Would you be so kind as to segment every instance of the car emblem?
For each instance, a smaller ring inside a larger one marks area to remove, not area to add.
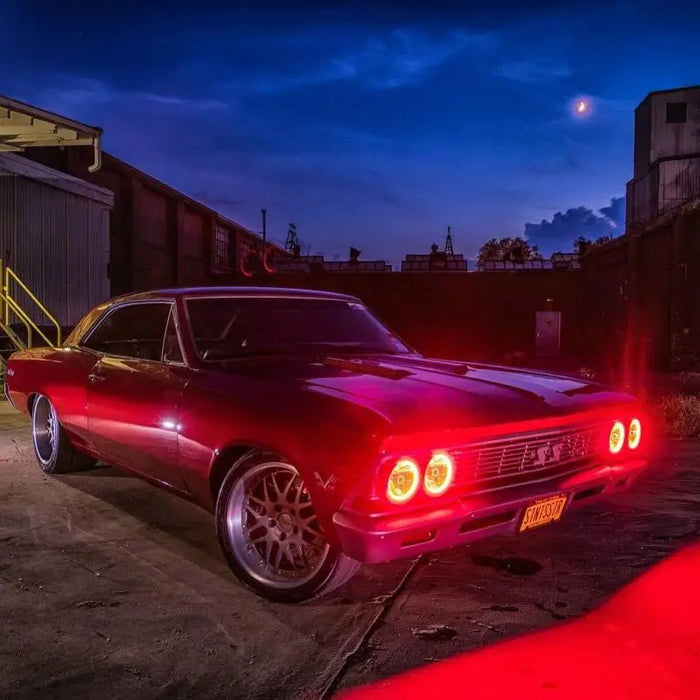
[[[535,457],[533,462],[533,466],[545,466],[559,461],[561,457],[562,443],[559,442],[555,443],[548,443],[535,449]]]
[[[325,480],[323,478],[318,471],[314,472],[314,477],[317,483],[325,490],[334,490],[337,482],[335,475],[332,475]]]

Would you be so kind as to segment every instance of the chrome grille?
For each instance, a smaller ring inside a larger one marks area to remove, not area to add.
[[[588,425],[551,431],[523,434],[471,445],[459,450],[456,454],[461,473],[472,481],[480,482],[511,477],[522,477],[522,481],[526,481],[540,472],[554,470],[558,467],[578,461],[583,461],[595,455],[598,448],[602,429],[601,425]]]

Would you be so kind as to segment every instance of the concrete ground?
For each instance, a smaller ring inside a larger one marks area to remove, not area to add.
[[[45,477],[33,460],[27,422],[0,402],[0,698],[155,698],[159,697],[264,698],[318,698],[509,637],[553,625],[585,612],[678,548],[700,537],[700,443],[670,443],[666,457],[615,503],[597,504],[571,514],[561,523],[518,538],[500,538],[414,560],[364,567],[356,578],[330,598],[302,606],[284,606],[266,602],[236,583],[220,556],[210,516],[193,506],[109,468],[60,477]]]

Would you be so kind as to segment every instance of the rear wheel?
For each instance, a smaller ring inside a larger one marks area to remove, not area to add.
[[[321,529],[309,494],[297,469],[278,457],[256,453],[247,455],[234,466],[224,481],[217,500],[216,512],[217,532],[221,547],[231,569],[243,583],[271,600],[289,603],[302,602],[333,590],[351,578],[360,564],[336,550],[326,539]]]
[[[35,399],[32,409],[32,430],[33,444],[36,458],[41,468],[44,472],[52,474],[65,473],[87,469],[95,465],[96,460],[76,450],[61,425],[53,405],[46,396],[41,395]]]

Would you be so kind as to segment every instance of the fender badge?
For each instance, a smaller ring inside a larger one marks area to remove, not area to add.
[[[325,490],[333,490],[337,484],[337,480],[335,475],[331,475],[325,482],[317,470],[314,474],[314,477],[317,483]]]

